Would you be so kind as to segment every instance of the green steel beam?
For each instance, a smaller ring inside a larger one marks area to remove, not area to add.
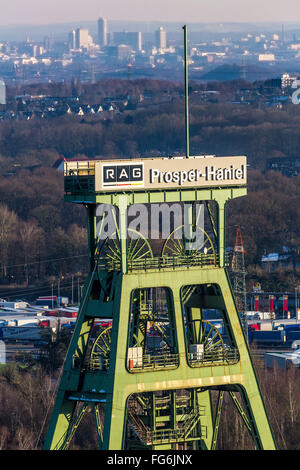
[[[224,395],[224,391],[220,390],[219,393],[216,407],[216,411],[213,429],[213,437],[211,445],[211,450],[216,450],[217,445],[217,441],[219,428],[221,415],[221,411],[223,402]]]
[[[232,186],[228,187],[203,189],[197,189],[183,188],[176,190],[163,190],[136,191],[124,192],[124,193],[128,199],[128,205],[137,204],[151,204],[169,202],[181,202],[204,201],[226,201],[235,198],[244,196],[247,194],[247,190],[246,186]],[[111,192],[94,193],[70,194],[65,194],[64,198],[66,202],[71,202],[81,204],[108,204],[118,206],[120,198],[120,194]]]
[[[94,404],[93,409],[94,414],[95,418],[97,434],[97,438],[99,447],[99,449],[102,449],[103,441],[103,432],[101,422],[99,409],[97,404]]]

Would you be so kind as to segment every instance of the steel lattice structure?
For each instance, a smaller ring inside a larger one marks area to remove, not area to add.
[[[93,410],[100,449],[116,450],[125,448],[162,449],[192,448],[197,449],[217,449],[219,425],[222,421],[222,404],[225,393],[231,398],[257,449],[274,449],[275,445],[228,276],[225,246],[225,206],[231,199],[246,195],[246,182],[242,178],[245,159],[238,171],[232,172],[238,159],[222,157],[222,159],[191,159],[185,162],[179,159],[155,159],[151,162],[139,160],[139,168],[144,168],[143,188],[129,183],[120,189],[115,179],[111,187],[105,186],[104,172],[108,162],[81,162],[65,164],[65,200],[85,206],[87,210],[90,265],[90,271],[86,282],[75,329],[68,351],[45,443],[45,449],[66,449],[74,437],[87,408]],[[128,225],[128,209],[132,204],[195,203],[200,201],[207,207],[212,227],[212,236],[203,228],[203,244],[194,251],[186,250],[184,237],[175,238],[172,231],[159,254],[153,252],[151,241],[138,232],[132,239]],[[229,165],[221,172],[227,179],[195,184],[151,184],[146,179],[147,165],[161,168],[166,165],[180,169],[185,164],[197,165],[202,176],[200,165],[206,165],[206,175],[212,175],[219,164]],[[100,203],[116,207],[118,215],[115,233],[100,244],[97,229],[97,209]],[[206,315],[212,311],[218,311],[224,326],[223,334]],[[132,161],[110,161],[110,171],[124,169],[129,172]],[[104,319],[110,323],[94,336],[94,325]],[[216,220],[212,216],[209,205],[213,202],[216,206]]]
[[[247,311],[246,294],[246,276],[247,272],[245,266],[245,258],[244,260],[245,251],[240,227],[238,227],[236,233],[236,239],[234,248],[233,253],[231,270],[233,275],[233,291],[236,299],[238,311],[241,313]]]
[[[235,245],[233,251],[232,261],[231,266],[231,270],[233,287],[233,291],[238,311],[243,319],[244,330],[247,337],[248,337],[247,307],[246,275],[247,273],[245,266],[245,251],[241,231],[240,226],[237,227]]]

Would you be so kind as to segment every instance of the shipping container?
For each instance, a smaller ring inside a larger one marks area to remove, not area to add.
[[[47,335],[45,335],[45,328],[40,328],[36,326],[29,326],[31,327],[26,326],[16,327],[10,326],[6,326],[2,328],[2,339],[5,341],[36,341],[38,340],[43,341],[47,341]]]
[[[285,330],[287,331],[291,330],[296,331],[300,331],[300,324],[287,324],[289,325],[285,325]]]
[[[6,301],[4,302],[0,302],[0,308],[4,308],[21,309],[25,308],[28,306],[28,302],[18,301],[10,302]]]
[[[39,319],[38,317],[34,316],[28,316],[24,317],[22,316],[9,315],[5,316],[1,316],[0,318],[0,322],[6,323],[7,325],[12,326],[16,326],[29,325],[33,326],[38,324],[40,320]]]
[[[274,344],[275,345],[284,345],[286,341],[286,335],[284,330],[274,330],[270,331],[249,331],[248,337],[249,339],[250,344],[254,342],[255,342],[260,345],[266,344],[270,345]]]
[[[287,330],[286,331],[286,338],[287,342],[292,342],[298,340],[300,340],[300,330],[293,330],[289,329]]]

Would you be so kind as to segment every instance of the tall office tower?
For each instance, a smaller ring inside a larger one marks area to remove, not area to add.
[[[106,46],[107,44],[107,20],[104,18],[99,18],[98,23],[98,41],[100,46]]]
[[[45,36],[44,38],[43,45],[44,49],[48,50],[53,49],[54,45],[54,39],[52,35],[48,36]]]
[[[157,31],[156,29],[155,35],[156,47],[159,49],[165,49],[166,47],[166,32],[164,28],[162,27],[160,27]]]
[[[3,79],[0,79],[0,105],[5,105],[6,103],[6,85]]]
[[[117,45],[124,44],[129,45],[136,51],[140,51],[142,48],[142,33],[140,32],[129,32],[123,31],[125,32],[117,32],[113,33],[113,40],[116,46]]]
[[[286,42],[285,41],[285,35],[284,24],[282,24],[282,43]]]
[[[68,38],[68,45],[69,49],[75,49],[76,47],[76,31],[74,29],[69,33]]]
[[[89,34],[88,30],[86,29],[77,28],[75,32],[75,43],[76,49],[84,48],[88,48],[89,46],[92,42],[91,36]]]
[[[136,46],[136,50],[142,50],[142,33],[140,32],[136,32],[138,33],[132,33],[133,37],[133,45],[135,42]]]

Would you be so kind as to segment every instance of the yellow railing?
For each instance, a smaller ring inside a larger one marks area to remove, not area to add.
[[[133,373],[147,370],[153,371],[152,370],[172,368],[179,366],[179,355],[175,354],[165,353],[167,354],[155,355],[147,354],[140,357],[142,358],[135,360],[128,360],[128,364],[127,367],[129,371]]]
[[[64,165],[64,176],[78,176],[95,175],[95,161],[75,161],[73,162],[65,162]]]
[[[217,351],[205,351],[202,353],[188,353],[188,361],[191,366],[196,367],[207,366],[213,364],[218,364],[222,365],[227,364],[235,364],[239,361],[240,357],[238,349],[234,348],[230,348],[228,349],[221,349]]]
[[[138,260],[127,260],[127,266],[128,272],[139,271],[145,271],[151,269],[161,270],[164,269],[174,269],[180,267],[185,267],[187,268],[196,266],[205,267],[203,266],[219,267],[219,256],[217,253],[214,255],[206,255],[201,253],[197,254],[182,256],[176,256],[160,257],[146,258]],[[106,271],[121,271],[121,262],[118,260],[114,261],[103,258],[97,259],[98,265],[98,269]],[[225,257],[225,264],[228,265],[229,258],[227,254]]]

